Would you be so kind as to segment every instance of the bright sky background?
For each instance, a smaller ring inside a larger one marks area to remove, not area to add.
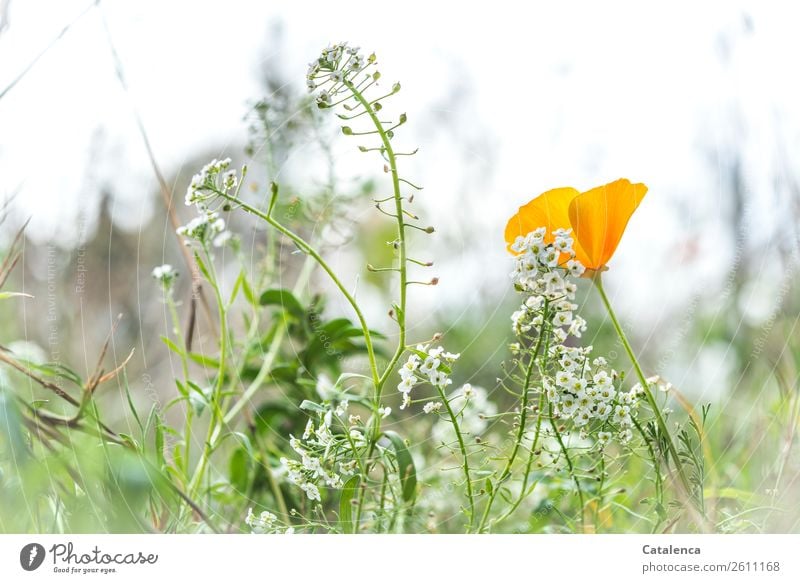
[[[800,86],[797,82],[796,57],[800,52],[796,15],[774,5],[733,2],[704,3],[514,2],[298,2],[109,0],[102,3],[112,37],[125,66],[133,102],[146,123],[157,158],[169,175],[198,155],[230,146],[234,154],[244,141],[246,102],[260,97],[259,72],[266,59],[279,64],[284,75],[302,87],[306,66],[329,41],[346,40],[379,54],[385,79],[403,81],[400,99],[410,118],[402,139],[422,150],[412,166],[426,189],[420,199],[440,235],[435,253],[442,284],[427,309],[451,308],[463,315],[487,293],[506,293],[504,285],[484,286],[482,282],[504,282],[509,268],[501,239],[504,223],[519,205],[546,189],[568,185],[584,190],[622,176],[647,183],[651,191],[632,222],[613,264],[612,292],[625,291],[624,311],[629,318],[650,324],[654,333],[699,290],[721,287],[735,251],[722,219],[730,212],[719,170],[735,151],[742,155],[753,235],[747,246],[761,246],[782,235],[778,225],[789,209],[794,162],[800,158]],[[99,189],[111,186],[116,196],[114,210],[121,226],[133,228],[158,208],[153,177],[131,114],[131,103],[117,82],[99,10],[91,9],[0,102],[0,193],[19,192],[16,206],[20,216],[33,215],[32,237],[66,244],[74,237],[76,216],[96,204]],[[0,91],[91,2],[87,0],[10,0],[10,27],[0,35]],[[769,317],[780,269],[767,251],[747,309],[757,321]],[[697,244],[687,260],[687,243]]]

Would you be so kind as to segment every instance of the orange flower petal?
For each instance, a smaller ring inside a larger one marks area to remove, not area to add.
[[[518,209],[520,210],[508,221],[505,231],[505,238],[509,252],[516,254],[510,247],[518,236],[524,236],[541,226],[546,228],[545,242],[550,242],[554,240],[552,232],[560,228],[571,228],[569,216],[569,205],[580,193],[575,189],[568,186],[547,191]],[[576,238],[573,248],[576,254],[576,259],[584,264],[588,259]]]
[[[582,262],[587,269],[598,270],[605,266],[615,252],[629,220],[648,190],[643,183],[632,184],[628,179],[621,179],[582,193],[571,200],[568,211],[571,226],[584,255]]]
[[[550,190],[533,199],[525,205],[519,208],[518,213],[511,217],[507,224],[505,231],[505,239],[510,252],[510,247],[518,236],[524,236],[540,227],[546,227],[547,231],[545,240],[552,241],[552,231],[559,228],[570,228],[570,221],[568,211],[571,201],[580,194],[576,189],[568,187]]]

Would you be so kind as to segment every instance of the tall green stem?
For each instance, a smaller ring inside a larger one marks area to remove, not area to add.
[[[652,410],[659,429],[662,434],[674,463],[683,487],[691,500],[693,495],[691,486],[665,421],[662,413],[648,385],[647,380],[621,325],[618,320],[602,284],[601,273],[599,271],[591,278],[598,291],[617,334],[630,359],[643,390],[647,401]]]
[[[397,225],[400,282],[398,310],[396,315],[399,328],[399,336],[396,350],[386,367],[376,386],[375,399],[379,402],[382,389],[393,369],[405,350],[406,338],[406,303],[408,282],[407,277],[407,255],[405,231],[404,212],[400,187],[400,180],[397,168],[397,160],[389,136],[378,118],[373,106],[355,86],[349,81],[344,81],[357,100],[363,106],[377,131],[382,143],[391,174],[395,207],[395,218]],[[379,421],[377,422],[376,439],[380,432]]]
[[[529,393],[533,370],[536,365],[541,350],[543,339],[547,335],[544,325],[538,337],[535,349],[527,366],[521,398],[520,423],[514,446],[505,466],[490,496],[483,513],[477,533],[481,533],[484,529],[492,506],[499,490],[499,486],[511,475],[512,468],[518,454],[525,432],[527,416]],[[543,321],[547,323],[548,315],[548,303],[546,302],[544,308]]]
[[[459,426],[457,417],[452,408],[443,388],[437,386],[440,397],[446,409],[455,432],[463,460],[463,467],[465,476],[467,497],[470,509],[467,533],[471,530],[475,515],[475,510],[474,497],[467,449]]]

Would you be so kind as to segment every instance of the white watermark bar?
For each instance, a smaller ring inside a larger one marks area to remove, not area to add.
[[[322,581],[329,583],[369,579],[382,582],[437,581],[482,582],[514,580],[535,582],[551,576],[572,581],[586,580],[623,582],[628,581],[755,581],[759,582],[800,581],[800,535],[346,535],[0,535],[0,582],[86,580],[123,582],[200,580],[207,581],[257,580],[262,581]]]

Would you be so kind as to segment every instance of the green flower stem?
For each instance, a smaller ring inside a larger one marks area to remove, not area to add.
[[[440,397],[446,409],[456,435],[463,461],[463,467],[466,483],[466,490],[470,511],[467,532],[471,531],[473,522],[475,517],[475,506],[471,475],[469,466],[468,453],[462,434],[460,430],[457,417],[452,408],[448,400],[443,388],[437,386]]]
[[[543,329],[538,337],[535,349],[526,370],[525,380],[522,393],[519,427],[514,446],[505,466],[488,500],[481,519],[477,532],[480,533],[484,530],[493,504],[499,490],[499,486],[511,475],[511,471],[519,451],[524,435],[526,425],[529,393],[533,370],[537,363],[541,349],[543,340],[547,333]],[[543,321],[547,323],[548,315],[548,303],[546,302],[544,308]]]
[[[617,334],[630,359],[644,392],[646,399],[652,410],[659,428],[663,435],[679,476],[681,482],[690,500],[692,497],[692,489],[677,451],[661,411],[648,385],[646,378],[630,344],[617,318],[602,284],[601,274],[599,270],[591,279],[599,293]]]
[[[660,465],[654,449],[643,428],[639,422],[631,415],[631,419],[635,427],[642,437],[646,445],[652,462],[655,475],[656,498],[659,504],[663,509],[663,486]],[[654,525],[653,532],[658,528],[660,522],[656,522]],[[660,515],[658,520],[661,520]]]
[[[372,457],[375,446],[381,435],[382,416],[378,412],[383,388],[395,366],[405,351],[406,336],[407,274],[407,257],[404,216],[400,186],[400,180],[397,168],[397,160],[388,134],[378,117],[372,104],[364,96],[362,90],[357,87],[349,80],[344,80],[345,84],[370,118],[382,143],[392,176],[393,196],[395,204],[395,219],[397,223],[399,260],[398,268],[400,281],[399,300],[396,312],[396,316],[399,329],[397,348],[382,373],[376,380],[373,398],[372,433],[367,454],[368,459]],[[358,507],[357,516],[360,517],[367,489],[362,489],[358,498]],[[468,477],[468,489],[472,487]]]
[[[560,432],[555,421],[554,409],[552,403],[549,406],[549,417],[550,423],[565,459],[569,473],[572,477],[575,484],[579,499],[581,532],[585,532],[584,515],[584,500],[583,493],[578,476],[575,472],[575,468],[564,443]]]
[[[173,294],[171,289],[165,292],[165,297],[173,327],[173,334],[177,340],[177,344],[181,350],[180,359],[184,382],[189,379],[189,369],[185,339],[181,333],[181,324]],[[184,445],[183,452],[184,470],[188,467],[191,451],[191,438],[194,413],[192,405],[187,400],[186,415],[186,420],[184,424]]]
[[[211,398],[211,415],[204,448],[194,474],[189,484],[188,493],[190,497],[194,497],[203,477],[214,447],[213,435],[217,433],[223,420],[222,415],[221,403],[225,377],[225,369],[227,365],[228,338],[227,311],[219,286],[213,261],[210,255],[206,250],[206,261],[211,276],[209,280],[213,290],[217,304],[220,323],[220,357],[217,378]]]
[[[395,206],[395,219],[397,223],[398,231],[399,270],[400,282],[398,310],[396,315],[399,328],[398,344],[394,354],[387,365],[376,386],[375,401],[378,408],[382,390],[389,376],[405,350],[406,336],[406,323],[407,287],[407,254],[404,215],[400,185],[400,180],[397,168],[397,160],[389,137],[370,102],[364,97],[363,93],[349,81],[345,80],[345,83],[355,98],[364,108],[376,129],[384,148],[392,179],[393,195]],[[376,439],[380,434],[380,420],[377,421],[374,435]]]
[[[512,506],[502,515],[492,522],[494,526],[510,517],[516,511],[528,494],[526,493],[534,460],[536,456],[536,451],[541,433],[541,429],[543,414],[545,404],[545,396],[543,392],[539,398],[537,419],[534,437],[529,452],[519,496]]]

